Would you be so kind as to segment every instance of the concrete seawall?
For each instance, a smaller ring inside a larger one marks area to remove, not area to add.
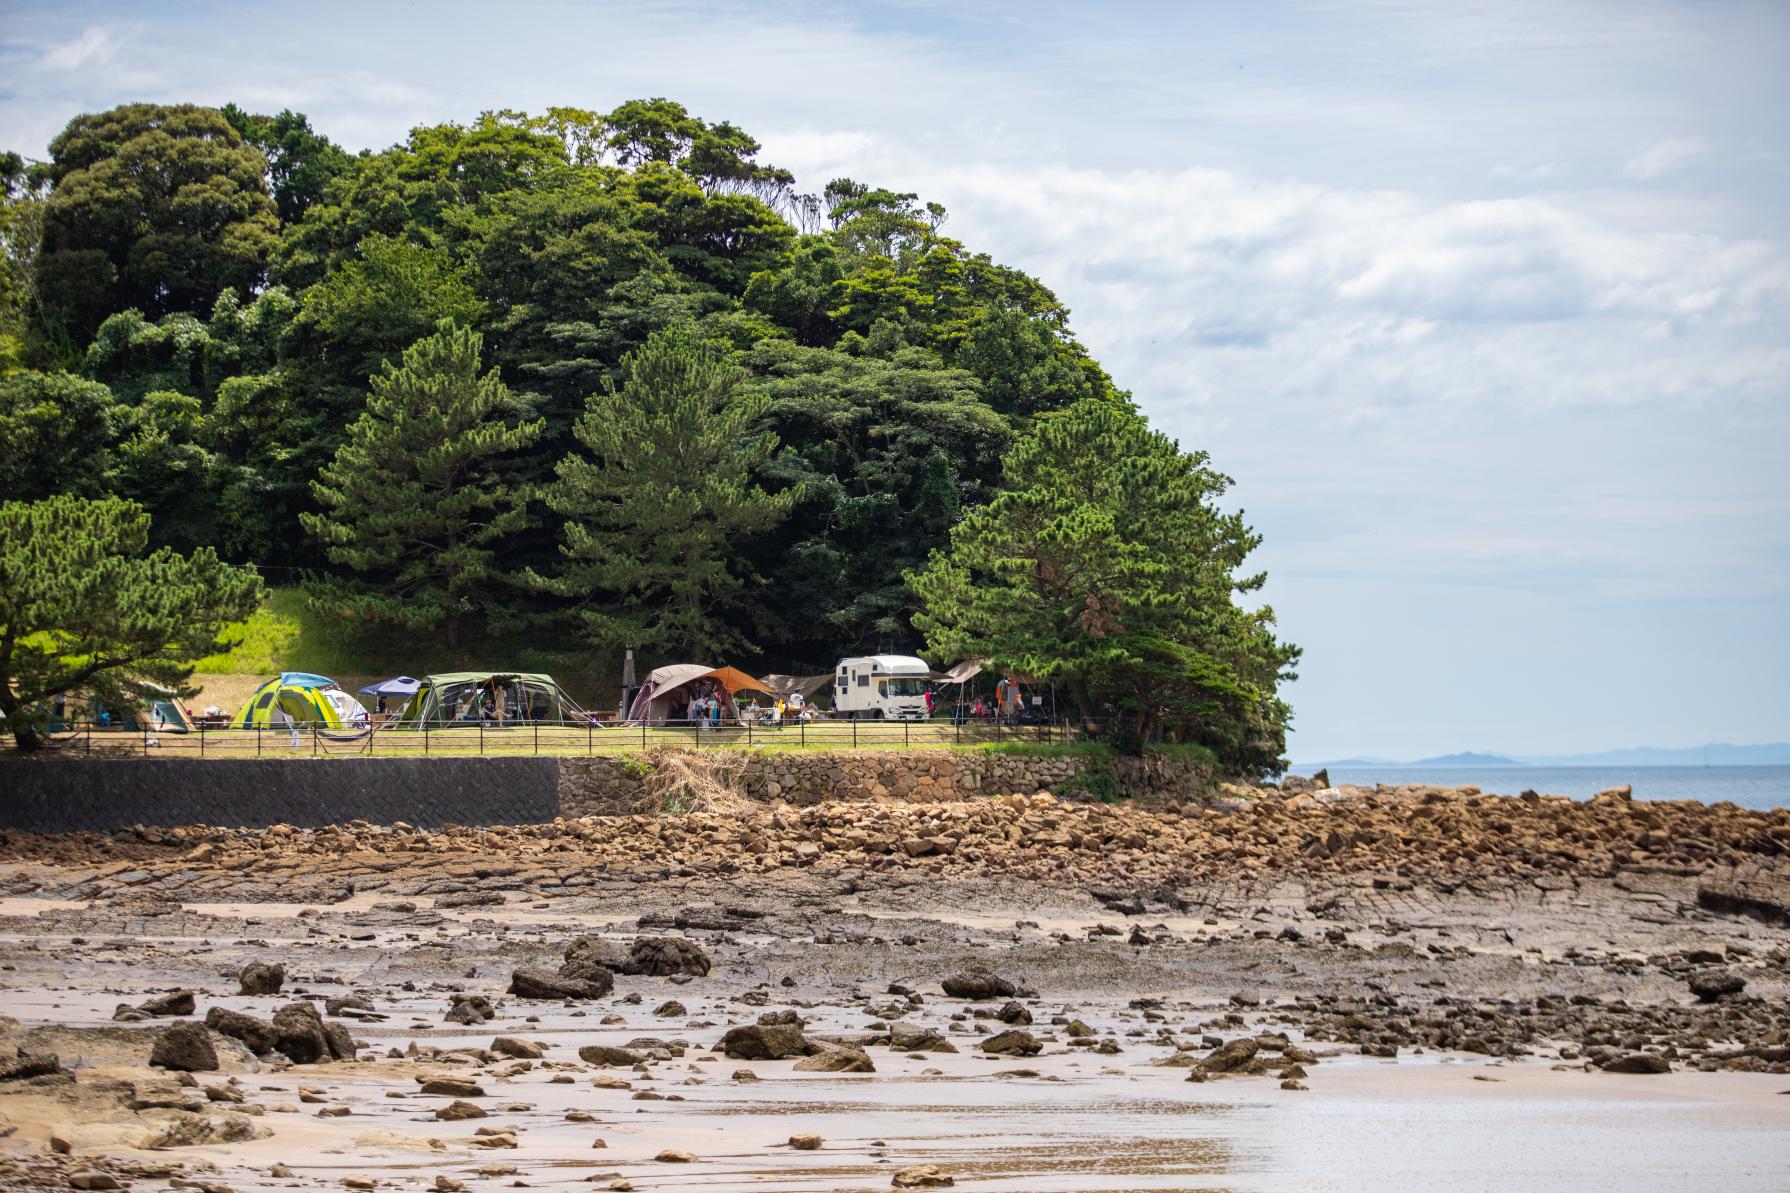
[[[557,758],[474,758],[315,760],[194,759],[14,762],[0,764],[0,827],[34,832],[109,831],[132,826],[204,824],[235,827],[265,827],[281,823],[315,828],[358,819],[376,823],[407,822],[420,827],[550,822],[559,813]]]
[[[312,828],[358,820],[382,825],[402,821],[427,830],[448,825],[541,824],[560,816],[625,815],[640,811],[656,753],[581,757],[453,757],[390,759],[179,759],[11,762],[0,765],[0,828],[34,832],[113,831],[138,825],[165,827],[194,824],[255,828],[283,824]],[[919,750],[745,754],[737,785],[750,800],[808,805],[830,802],[933,802],[1045,791],[1072,798],[1175,799],[1208,791],[1213,776],[1203,764],[1166,755],[1109,759]]]

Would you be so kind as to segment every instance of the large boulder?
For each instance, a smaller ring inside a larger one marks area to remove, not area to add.
[[[341,1023],[329,1022],[324,1025],[324,1034],[331,1057],[337,1060],[352,1060],[355,1056],[355,1042],[347,1027]]]
[[[948,996],[970,1000],[981,1000],[997,998],[1027,998],[1036,997],[1036,992],[1022,983],[985,971],[974,970],[946,977],[941,984],[944,991]]]
[[[899,1022],[889,1024],[889,1048],[903,1052],[927,1052],[954,1053],[959,1050],[935,1028]]]
[[[711,961],[704,951],[692,941],[677,937],[642,937],[635,940],[621,970],[624,974],[662,977],[683,974],[705,976],[711,971]]]
[[[1703,1002],[1714,1002],[1723,997],[1741,993],[1747,984],[1745,978],[1733,970],[1716,968],[1701,970],[1692,974],[1688,980],[1689,991]]]
[[[716,1047],[729,1058],[740,1060],[774,1060],[805,1056],[814,1049],[799,1027],[782,1025],[761,1025],[753,1024],[733,1028],[726,1032]]]
[[[642,1054],[624,1047],[601,1044],[593,1044],[580,1047],[577,1055],[586,1063],[599,1066],[630,1067],[643,1063],[645,1058]]]
[[[1242,1067],[1255,1058],[1259,1048],[1259,1042],[1253,1037],[1240,1037],[1217,1047],[1199,1062],[1199,1068],[1209,1074],[1228,1073]]]
[[[800,1072],[823,1072],[868,1073],[875,1071],[875,1066],[866,1052],[854,1047],[810,1038],[807,1042],[811,1050],[810,1055],[796,1062],[794,1069]]]
[[[1601,1066],[1604,1072],[1631,1074],[1662,1074],[1671,1072],[1669,1060],[1659,1053],[1636,1052],[1620,1055],[1607,1061]]]
[[[1017,1028],[999,1033],[983,1041],[979,1046],[983,1051],[995,1055],[1028,1056],[1037,1055],[1042,1049],[1042,1043],[1029,1032]]]
[[[495,1011],[488,999],[480,995],[454,994],[452,998],[452,1005],[444,1017],[445,1021],[471,1026],[476,1026],[492,1019],[495,1015]]]
[[[150,1017],[180,1017],[194,1014],[196,1009],[195,995],[192,991],[182,989],[154,996],[139,1004],[135,1009]]]
[[[333,1051],[321,1016],[314,1005],[308,1002],[294,1002],[278,1009],[273,1016],[272,1025],[276,1035],[275,1049],[297,1064],[313,1064],[332,1057]]]
[[[285,966],[277,963],[251,962],[243,967],[238,976],[240,988],[239,994],[245,996],[259,996],[276,995],[280,993],[286,976]]]
[[[198,1023],[187,1022],[172,1025],[159,1032],[154,1042],[149,1060],[150,1066],[184,1072],[216,1071],[219,1067],[218,1058],[207,1029]]]
[[[613,990],[613,976],[606,970],[597,970],[589,978],[569,978],[557,976],[538,969],[515,969],[508,992],[518,998],[557,1000],[571,999],[576,1000],[602,998]]]
[[[600,974],[606,976],[623,969],[627,961],[627,953],[616,943],[594,936],[580,936],[569,942],[564,953],[564,961],[558,972],[562,978],[593,980]]]
[[[280,1035],[272,1023],[254,1016],[217,1006],[208,1009],[205,1026],[218,1034],[239,1040],[257,1055],[265,1055],[275,1050]]]

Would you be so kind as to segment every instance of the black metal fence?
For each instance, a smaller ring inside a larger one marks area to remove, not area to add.
[[[624,724],[599,721],[557,722],[448,722],[409,727],[386,724],[355,731],[303,724],[239,728],[213,725],[130,727],[89,722],[61,725],[45,735],[61,750],[96,757],[388,757],[444,755],[553,756],[592,755],[653,748],[833,750],[947,748],[992,743],[1064,744],[1086,739],[1079,725],[1045,720],[1010,721],[943,717],[924,721],[817,720],[772,726],[750,723],[718,726],[696,721]]]

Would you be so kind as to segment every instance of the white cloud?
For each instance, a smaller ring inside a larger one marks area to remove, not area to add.
[[[1639,181],[1647,181],[1683,166],[1706,152],[1707,147],[1697,140],[1686,138],[1668,138],[1639,146],[1624,163],[1623,172],[1626,177]]]
[[[118,51],[141,32],[141,25],[95,25],[87,27],[76,37],[70,41],[53,46],[44,52],[39,61],[41,66],[53,71],[71,72],[106,65],[116,57]]]

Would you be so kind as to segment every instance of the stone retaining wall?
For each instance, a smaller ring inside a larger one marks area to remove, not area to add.
[[[1206,793],[1214,780],[1206,765],[1168,755],[1092,760],[1074,756],[1030,756],[943,750],[878,751],[762,752],[744,757],[740,780],[749,798],[805,806],[830,801],[938,802],[975,797],[1046,791],[1062,796],[1169,799]],[[560,759],[560,799],[562,816],[619,815],[637,811],[654,754]]]

